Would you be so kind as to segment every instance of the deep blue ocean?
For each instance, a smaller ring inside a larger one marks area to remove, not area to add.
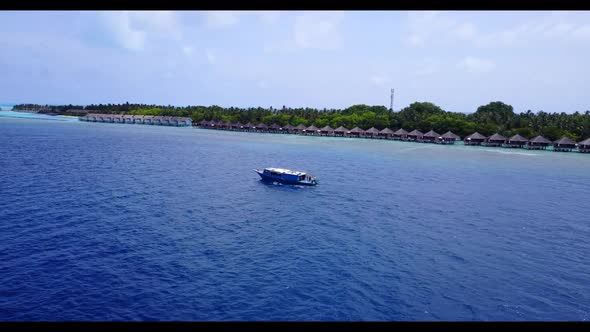
[[[191,321],[439,321],[590,320],[590,155],[480,147],[452,146],[389,141],[228,132],[189,128],[94,123],[0,116],[0,321],[186,320]],[[307,171],[321,179],[317,187],[299,187],[264,184],[252,169],[272,166]]]

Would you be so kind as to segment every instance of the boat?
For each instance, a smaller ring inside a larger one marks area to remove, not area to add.
[[[263,180],[268,181],[275,181],[281,183],[287,184],[302,185],[313,186],[318,184],[318,180],[315,176],[302,172],[279,168],[269,167],[271,168],[266,168],[262,171],[257,169],[254,170]]]

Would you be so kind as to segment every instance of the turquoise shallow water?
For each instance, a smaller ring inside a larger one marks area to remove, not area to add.
[[[590,296],[587,279],[590,274],[590,221],[587,201],[590,196],[590,156],[581,154],[333,138],[227,132],[197,129],[25,119],[2,116],[0,120],[0,253],[0,303],[2,320],[452,320],[589,320]],[[263,184],[251,169],[272,166],[308,171],[321,179],[320,186],[307,188]]]

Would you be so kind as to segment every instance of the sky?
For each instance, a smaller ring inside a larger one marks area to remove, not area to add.
[[[125,102],[183,106],[190,105],[217,105],[225,107],[283,107],[343,108],[357,104],[390,106],[390,89],[395,88],[394,111],[417,101],[430,101],[448,111],[470,113],[493,100],[512,104],[516,112],[537,111],[574,113],[589,110],[590,56],[590,11],[584,11],[319,11],[50,11],[1,11],[0,19],[0,103],[78,104],[119,103]]]

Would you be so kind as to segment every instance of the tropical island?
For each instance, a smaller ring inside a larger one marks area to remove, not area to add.
[[[415,102],[399,111],[393,111],[383,106],[355,105],[342,109],[291,108],[284,106],[280,109],[266,108],[246,108],[211,106],[188,106],[184,107],[140,104],[103,104],[82,106],[78,105],[53,105],[20,104],[13,107],[14,111],[32,110],[40,113],[81,116],[91,113],[166,116],[189,117],[195,125],[203,120],[228,122],[276,124],[280,126],[293,125],[314,126],[320,128],[324,126],[354,128],[354,127],[383,129],[388,128],[406,128],[415,129],[425,132],[432,130],[439,132],[451,131],[462,137],[475,132],[488,136],[498,133],[507,137],[518,134],[528,139],[541,135],[553,141],[565,136],[575,141],[590,137],[590,111],[571,113],[549,113],[541,111],[535,113],[531,111],[515,113],[512,106],[499,101],[495,101],[478,107],[474,113],[449,112],[430,102]]]

